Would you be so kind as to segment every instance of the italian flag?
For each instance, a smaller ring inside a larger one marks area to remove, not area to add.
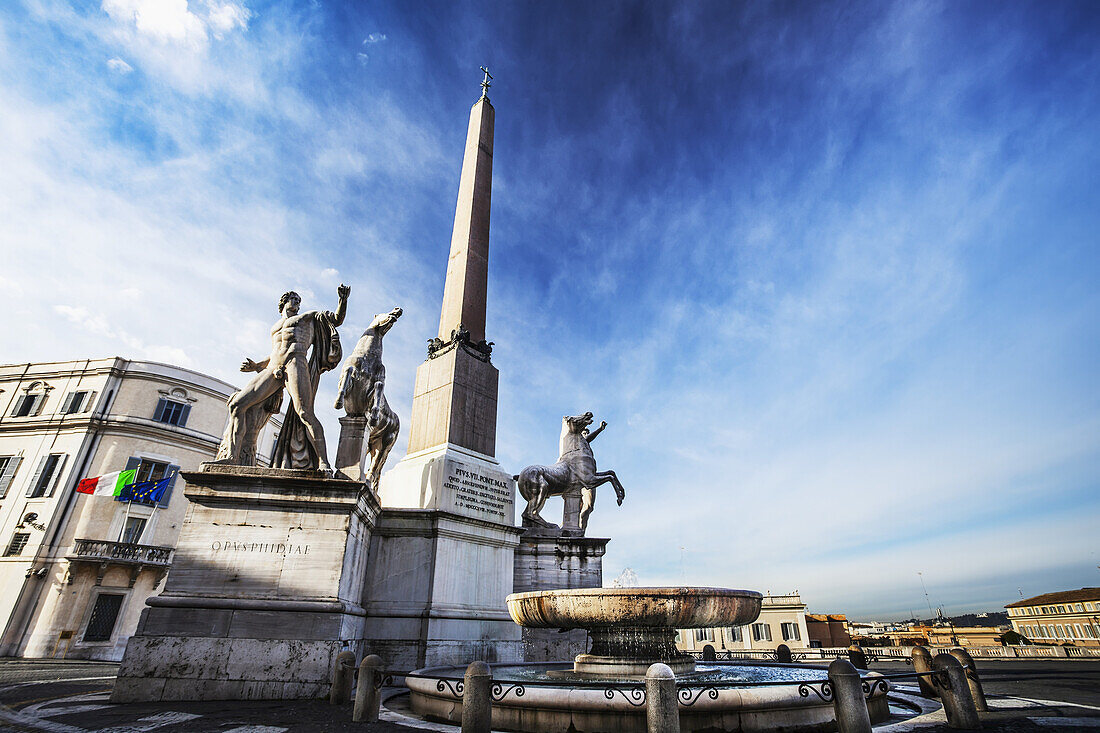
[[[136,477],[136,468],[130,470],[115,472],[101,476],[82,479],[78,484],[75,490],[80,493],[89,495],[115,497],[119,496],[124,486],[135,483]]]

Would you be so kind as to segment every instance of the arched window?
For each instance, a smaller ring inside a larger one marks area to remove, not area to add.
[[[29,384],[25,389],[23,394],[17,396],[11,413],[11,417],[26,417],[37,416],[41,411],[48,395],[52,387],[44,382],[36,381]]]

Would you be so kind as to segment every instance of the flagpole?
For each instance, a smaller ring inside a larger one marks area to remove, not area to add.
[[[126,500],[126,507],[124,517],[124,521],[123,526],[121,530],[119,540],[121,541],[125,534],[128,522],[131,500]]]

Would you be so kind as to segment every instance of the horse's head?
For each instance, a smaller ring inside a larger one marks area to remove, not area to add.
[[[570,433],[581,434],[585,428],[592,424],[594,418],[592,412],[587,412],[582,415],[574,416],[564,416],[562,419],[563,429],[563,433]]]
[[[395,307],[392,311],[386,314],[380,314],[376,315],[367,330],[374,330],[378,336],[384,336],[402,314],[403,312],[401,308]]]

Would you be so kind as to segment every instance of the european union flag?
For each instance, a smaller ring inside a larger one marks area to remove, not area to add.
[[[157,481],[144,482],[133,487],[132,497],[132,501],[137,501],[142,503],[155,504],[159,502],[168,486],[170,478],[165,478]]]
[[[155,481],[148,481],[125,485],[117,498],[120,501],[134,501],[149,504],[156,504],[161,500],[171,481],[171,476]]]

